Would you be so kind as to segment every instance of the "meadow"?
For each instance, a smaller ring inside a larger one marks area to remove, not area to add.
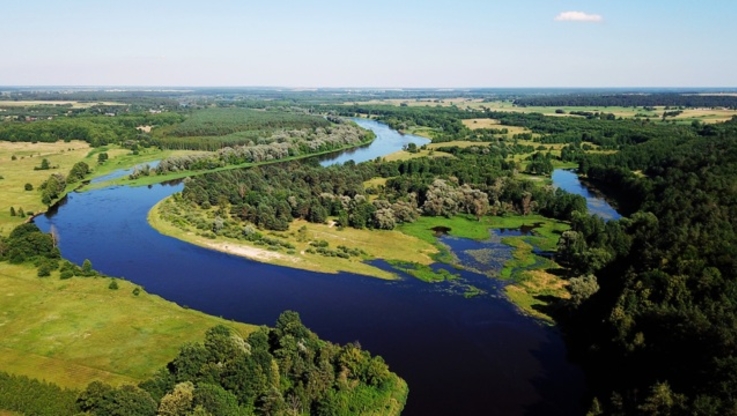
[[[35,267],[28,265],[15,265],[0,261],[0,291],[3,297],[0,313],[0,324],[3,334],[0,344],[0,368],[7,372],[53,382],[65,387],[82,388],[95,379],[115,385],[142,381],[174,358],[183,343],[201,341],[206,330],[216,325],[224,325],[243,335],[250,333],[255,327],[214,317],[185,308],[146,292],[139,287],[125,280],[115,279],[118,289],[110,289],[111,278],[76,277],[61,281],[57,270],[50,277],[39,278]]]

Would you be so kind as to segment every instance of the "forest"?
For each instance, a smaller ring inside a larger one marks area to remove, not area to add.
[[[633,93],[613,94],[597,94],[586,93],[582,94],[548,95],[529,96],[517,98],[513,101],[515,105],[522,107],[531,106],[561,107],[568,106],[591,107],[607,107],[611,106],[626,107],[647,107],[664,106],[678,108],[703,108],[722,107],[732,109],[737,109],[737,97],[728,95],[719,95],[677,93],[661,93],[637,94]]]

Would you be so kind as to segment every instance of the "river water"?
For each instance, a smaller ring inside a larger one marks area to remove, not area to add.
[[[523,315],[500,294],[501,283],[480,274],[460,270],[461,281],[485,290],[485,294],[467,300],[455,283],[428,284],[407,276],[397,281],[387,281],[344,273],[335,275],[316,273],[260,263],[191,245],[157,233],[147,224],[146,215],[156,202],[182,189],[182,185],[155,185],[150,187],[114,187],[83,193],[71,193],[58,209],[34,220],[43,231],[55,226],[63,256],[79,264],[89,258],[95,269],[110,275],[124,277],[173,302],[214,315],[250,323],[272,325],[279,314],[288,309],[299,312],[305,324],[323,338],[340,343],[359,341],[364,349],[383,356],[390,367],[409,383],[411,393],[403,415],[581,415],[585,387],[582,371],[567,359],[566,348],[559,332]],[[386,148],[395,149],[398,134],[378,123],[361,120],[361,125],[375,131],[378,137],[371,146],[380,146],[386,138],[391,144]],[[473,241],[443,237],[443,242],[460,255]],[[487,242],[500,256],[509,255],[509,249],[499,243]],[[363,154],[356,162],[375,158],[378,154],[355,152],[350,159]]]

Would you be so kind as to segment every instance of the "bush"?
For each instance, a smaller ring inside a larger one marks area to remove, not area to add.
[[[32,184],[28,183],[27,182],[24,186],[25,191],[32,191],[34,189]]]
[[[37,272],[38,277],[46,277],[50,276],[51,269],[49,265],[45,263],[43,263],[38,269],[38,274]]]
[[[114,290],[118,290],[119,288],[117,281],[114,279],[112,279],[108,287],[109,289]]]

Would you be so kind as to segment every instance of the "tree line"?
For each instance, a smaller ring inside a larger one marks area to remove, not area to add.
[[[522,97],[517,98],[513,101],[515,105],[522,107],[533,106],[562,107],[574,106],[583,107],[605,107],[609,106],[628,107],[647,107],[662,106],[692,108],[704,108],[721,107],[733,109],[737,109],[737,97],[730,95],[713,95],[689,93],[659,93],[637,94],[632,93],[622,94],[605,94],[598,93],[592,94],[543,95]]]

